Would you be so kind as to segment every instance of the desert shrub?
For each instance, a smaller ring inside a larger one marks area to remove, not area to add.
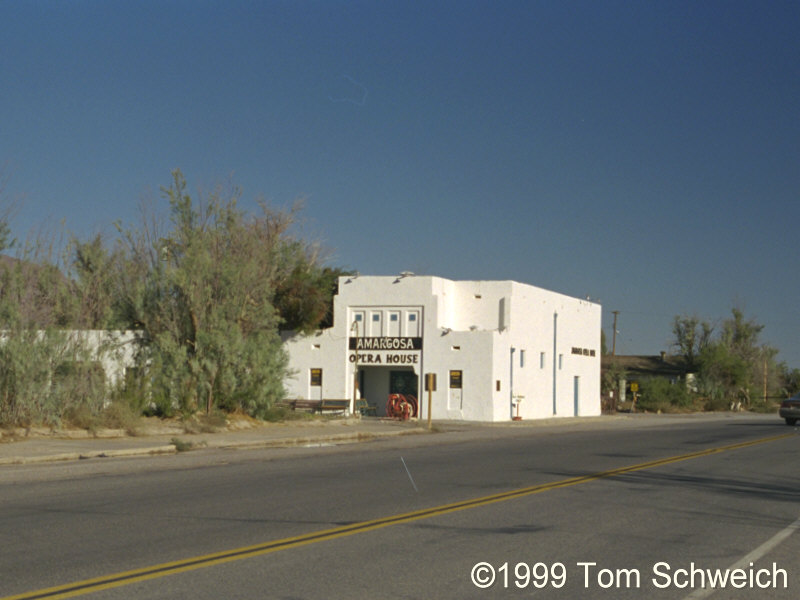
[[[687,408],[691,405],[692,401],[691,395],[682,381],[673,382],[663,377],[653,377],[643,380],[640,384],[640,392],[637,407],[643,410],[656,411],[661,410],[662,412]]]

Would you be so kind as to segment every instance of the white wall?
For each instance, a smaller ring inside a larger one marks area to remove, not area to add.
[[[580,403],[578,409],[579,417],[600,414],[600,351],[601,309],[599,305],[530,286],[515,283],[512,298],[512,344],[515,348],[514,393],[524,395],[519,413],[524,418],[538,418],[556,416],[574,416],[574,377],[580,377]],[[525,354],[524,366],[520,366],[520,355],[523,350]],[[573,354],[573,348],[581,350],[581,354]],[[555,413],[553,386],[555,374]]]
[[[284,337],[284,345],[290,357],[290,375],[284,382],[288,398],[315,399],[342,399],[352,397],[351,387],[346,382],[347,376],[353,377],[352,367],[348,368],[346,353],[346,338],[337,335],[332,327],[312,335],[291,335],[287,333]],[[319,389],[310,385],[310,370],[316,368],[322,368],[322,385]]]
[[[126,369],[134,366],[139,333],[132,331],[121,331],[88,330],[72,332],[72,334],[81,338],[93,352],[95,360],[101,363],[105,372],[107,381],[111,385],[115,385],[123,380]]]
[[[110,386],[115,386],[123,381],[126,369],[135,366],[137,344],[140,336],[139,332],[127,330],[66,330],[62,332],[65,336],[66,348],[70,349],[66,356],[75,350],[82,359],[86,353],[89,360],[99,363],[102,367],[106,378],[106,383]],[[0,332],[0,344],[5,336],[4,332]],[[39,330],[38,335],[43,337],[46,333]]]

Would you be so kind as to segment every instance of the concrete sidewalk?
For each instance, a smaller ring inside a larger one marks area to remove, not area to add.
[[[207,448],[264,448],[359,442],[382,437],[429,433],[425,420],[404,422],[370,417],[303,420],[280,423],[264,423],[248,419],[232,420],[224,431],[204,433],[186,433],[187,426],[176,421],[170,422],[154,420],[137,430],[140,434],[131,436],[120,430],[102,430],[91,434],[84,430],[51,431],[47,429],[0,430],[0,466],[44,462],[77,460],[86,458],[168,454],[180,451]],[[555,418],[514,422],[482,423],[455,421],[436,421],[434,430],[443,433],[467,432],[491,438],[508,431],[556,430],[561,428],[632,427],[638,428],[667,425],[682,426],[688,422],[712,419],[717,420],[757,419],[778,424],[774,415],[743,413],[702,413],[661,415],[640,413],[634,414],[623,413],[593,417]]]
[[[89,458],[168,454],[186,450],[209,448],[258,448],[300,446],[328,443],[349,443],[382,437],[424,433],[428,432],[423,423],[394,421],[371,418],[342,419],[281,423],[251,423],[245,428],[229,428],[222,431],[206,433],[188,433],[178,428],[158,427],[146,429],[142,435],[130,436],[121,431],[113,430],[100,431],[93,435],[84,431],[17,430],[3,433],[0,443],[0,466],[85,459]]]

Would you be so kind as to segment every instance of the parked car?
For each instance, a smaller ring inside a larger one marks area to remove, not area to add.
[[[785,419],[786,425],[793,426],[800,418],[800,394],[796,394],[796,395],[783,401],[780,406],[779,412],[779,416]]]

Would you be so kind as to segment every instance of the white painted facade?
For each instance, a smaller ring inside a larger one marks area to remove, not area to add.
[[[285,383],[288,398],[317,399],[342,399],[365,398],[377,407],[378,415],[386,414],[385,406],[390,392],[412,393],[420,400],[419,418],[427,418],[429,393],[424,390],[424,374],[436,375],[436,390],[431,393],[432,418],[489,422],[510,421],[515,415],[525,419],[600,415],[601,305],[512,281],[452,281],[434,276],[390,276],[340,277],[338,294],[334,299],[334,326],[311,335],[286,336],[285,343],[292,373]]]
[[[140,336],[138,332],[131,330],[83,330],[83,331],[70,331],[70,338],[81,347],[90,349],[90,358],[101,365],[105,374],[107,384],[112,387],[122,383],[127,369],[135,366],[135,355]]]
[[[102,367],[108,386],[114,386],[122,382],[127,369],[135,366],[136,347],[141,335],[134,330],[55,330],[55,336],[60,342],[55,352],[65,363],[76,360],[94,362]],[[43,341],[46,335],[45,331],[36,331],[36,339]],[[8,332],[2,331],[0,335],[0,345],[5,340]]]

